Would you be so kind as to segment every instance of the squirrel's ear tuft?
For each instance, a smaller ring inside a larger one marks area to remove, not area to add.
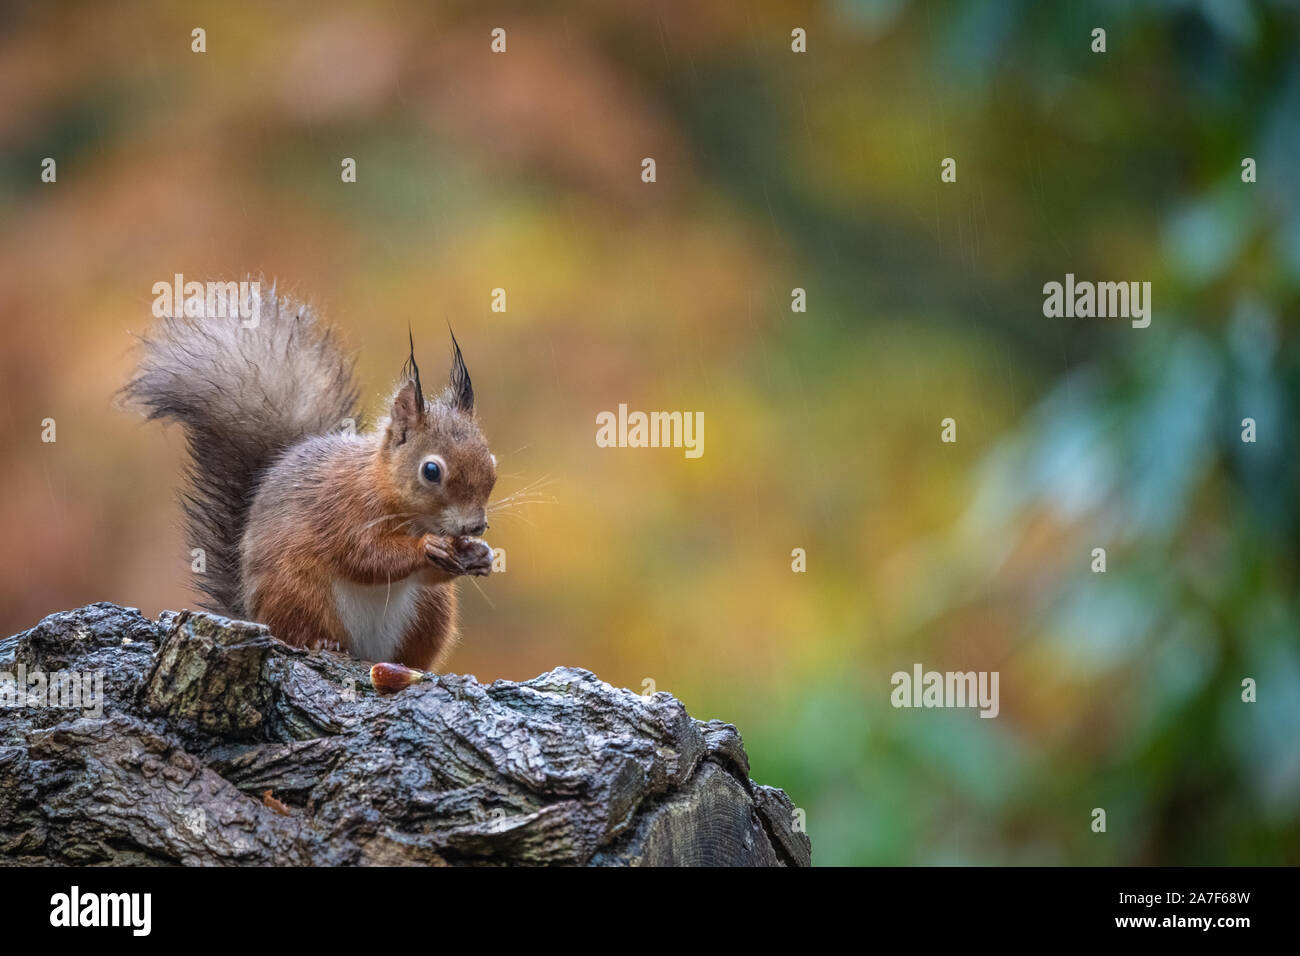
[[[425,408],[425,404],[419,370],[414,354],[413,335],[408,324],[408,339],[410,347],[408,358],[403,368],[403,378],[414,386],[414,394],[419,418],[423,418]]]
[[[408,431],[423,421],[425,414],[425,404],[419,370],[414,355],[413,336],[408,327],[408,339],[410,343],[410,353],[403,369],[404,380],[393,397],[390,416],[389,436],[395,445],[402,445],[406,440]]]
[[[450,385],[452,401],[455,407],[468,414],[472,414],[474,410],[474,394],[471,380],[459,346],[453,333],[451,334],[454,351],[453,362],[450,375]]]

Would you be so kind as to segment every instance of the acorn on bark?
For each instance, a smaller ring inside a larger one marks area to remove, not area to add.
[[[425,679],[427,675],[422,671],[393,663],[375,663],[370,670],[370,679],[373,687],[381,694],[393,694]]]

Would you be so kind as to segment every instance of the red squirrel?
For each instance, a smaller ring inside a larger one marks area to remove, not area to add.
[[[338,648],[362,659],[432,670],[444,659],[456,631],[456,577],[489,574],[493,551],[479,536],[487,529],[486,506],[496,480],[496,462],[476,419],[472,383],[456,338],[449,387],[433,401],[425,400],[413,346],[384,418],[371,431],[352,435],[346,425],[357,420],[353,362],[341,353],[333,330],[318,325],[310,308],[272,291],[260,297],[257,322],[250,328],[238,317],[168,317],[144,340],[142,362],[123,393],[150,418],[180,422],[190,454],[183,499],[189,542],[206,556],[206,572],[198,579],[210,611],[265,622],[275,636],[295,646]]]

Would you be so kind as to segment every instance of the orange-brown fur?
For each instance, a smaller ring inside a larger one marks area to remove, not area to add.
[[[337,435],[317,437],[295,447],[272,468],[254,501],[242,547],[246,604],[252,617],[267,623],[280,639],[300,646],[354,649],[337,611],[332,582],[340,578],[363,585],[390,585],[415,577],[419,587],[416,618],[405,630],[393,660],[409,666],[433,670],[449,645],[456,622],[455,573],[433,563],[431,556],[454,554],[451,538],[481,531],[485,504],[495,482],[495,466],[472,416],[444,402],[427,403],[422,414],[416,406],[414,383],[408,381],[393,398],[393,415],[373,434],[356,437]],[[446,464],[446,476],[441,489],[422,486],[417,475],[422,459],[437,454]]]

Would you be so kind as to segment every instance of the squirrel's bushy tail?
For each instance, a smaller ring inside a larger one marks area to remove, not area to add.
[[[355,419],[357,397],[352,361],[341,353],[331,330],[318,326],[310,308],[271,290],[256,297],[256,326],[237,316],[215,318],[167,317],[143,340],[143,355],[135,376],[123,390],[125,398],[153,419],[173,420],[183,425],[189,453],[183,502],[190,546],[205,551],[206,570],[197,580],[210,602],[209,609],[235,617],[245,613],[240,578],[240,545],[250,507],[264,472],[283,451],[305,438],[341,429],[347,419]]]

